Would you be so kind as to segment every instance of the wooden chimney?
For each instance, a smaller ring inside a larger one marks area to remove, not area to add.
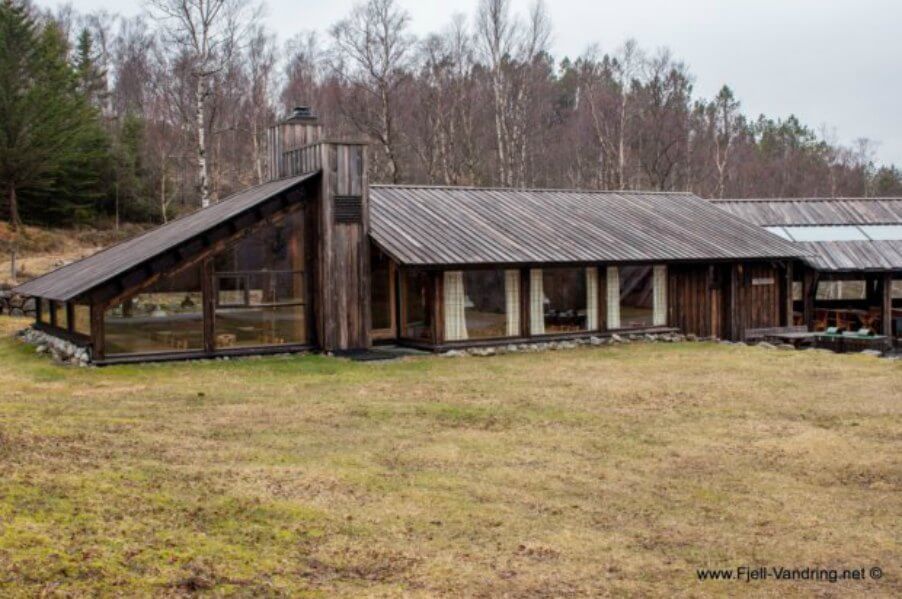
[[[309,106],[300,106],[295,108],[287,118],[269,128],[267,132],[268,164],[268,180],[274,180],[291,175],[285,165],[285,153],[321,141],[323,137],[323,129],[316,114]]]

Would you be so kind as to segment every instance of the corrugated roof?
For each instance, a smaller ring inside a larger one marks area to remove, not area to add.
[[[624,262],[791,257],[802,253],[794,246],[775,235],[747,223],[688,193],[608,192],[372,185],[370,192],[371,236],[386,252],[406,265],[450,265],[504,263]]]
[[[879,198],[801,198],[735,199],[711,200],[712,203],[734,215],[761,226],[852,225],[889,225],[902,224],[902,198],[894,197]],[[902,270],[902,241],[894,240],[874,241],[835,241],[797,242],[798,246],[810,254],[804,261],[814,268],[823,271]]]
[[[891,224],[902,223],[902,198],[774,198],[770,199],[721,199],[709,200],[721,208],[754,224],[765,226],[794,225]]]
[[[809,253],[808,257],[804,258],[805,262],[814,268],[821,271],[882,271],[891,270],[902,271],[902,241],[835,241],[813,242],[797,242],[798,245]]]
[[[17,293],[60,301],[68,301],[157,256],[209,230],[218,224],[237,216],[308,179],[314,175],[306,175],[269,182],[230,196],[206,208],[177,219],[32,280],[16,288]]]

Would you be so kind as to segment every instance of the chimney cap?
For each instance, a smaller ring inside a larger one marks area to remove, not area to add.
[[[315,121],[318,117],[310,106],[297,106],[292,111],[286,120],[289,121]]]

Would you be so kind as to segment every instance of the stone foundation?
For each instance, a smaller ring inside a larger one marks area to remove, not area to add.
[[[600,346],[643,342],[649,343],[662,342],[669,343],[698,340],[694,335],[685,335],[678,333],[648,334],[631,334],[623,333],[602,337],[596,336],[586,337],[570,340],[512,344],[501,344],[497,346],[464,348],[444,352],[442,355],[448,357],[458,357],[468,355],[482,357],[520,352],[531,352],[552,351],[572,349],[582,346]]]
[[[7,291],[0,291],[0,315],[18,316],[19,317],[28,316],[32,317],[36,316],[36,299]]]
[[[89,350],[70,342],[33,328],[27,328],[19,333],[18,338],[23,342],[35,346],[36,353],[51,355],[54,360],[59,363],[82,367],[89,365],[91,361]]]

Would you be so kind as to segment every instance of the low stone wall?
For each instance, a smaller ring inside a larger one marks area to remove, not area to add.
[[[25,316],[35,317],[36,313],[36,299],[8,291],[0,291],[0,314],[20,317]]]
[[[88,349],[36,329],[30,327],[18,333],[18,338],[23,342],[35,346],[36,353],[51,355],[54,360],[59,363],[82,367],[90,364],[90,354]]]
[[[467,355],[483,357],[520,352],[535,352],[574,349],[581,346],[597,346],[646,342],[650,343],[661,342],[670,343],[699,340],[695,335],[685,335],[678,333],[663,333],[661,334],[614,334],[602,337],[598,336],[585,337],[571,340],[510,344],[500,344],[496,346],[465,348],[443,352],[441,355],[448,357],[458,357]]]

